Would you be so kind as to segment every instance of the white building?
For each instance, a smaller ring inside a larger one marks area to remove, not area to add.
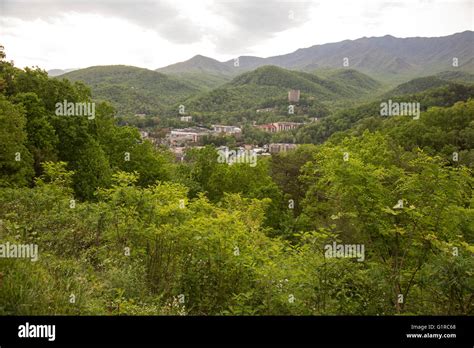
[[[289,150],[291,150],[296,149],[297,145],[296,144],[286,143],[273,143],[269,145],[269,152],[272,153],[286,152]]]
[[[182,122],[191,122],[192,120],[192,116],[181,116],[180,119]]]
[[[181,142],[197,142],[199,138],[199,134],[195,132],[179,131],[171,131],[170,134],[170,142],[173,144]]]
[[[241,128],[234,126],[216,125],[212,125],[213,129],[213,131],[217,133],[234,134],[241,133]]]

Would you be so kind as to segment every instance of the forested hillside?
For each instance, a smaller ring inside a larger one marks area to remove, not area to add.
[[[453,70],[457,68],[452,67],[452,53],[456,52],[455,56],[458,60],[457,70],[469,72],[473,71],[472,60],[474,41],[474,31],[465,31],[448,36],[429,38],[422,37],[404,38],[398,38],[388,35],[381,37],[366,37],[355,40],[346,40],[341,42],[331,43],[299,49],[294,52],[279,56],[267,58],[259,62],[260,66],[271,64],[286,68],[303,70],[328,67],[333,68],[341,68],[346,57],[347,66],[358,70],[372,77],[385,82],[400,83],[414,76],[432,75],[447,70],[448,65]],[[246,68],[245,63],[240,65],[242,70]],[[226,63],[231,66],[232,61]]]
[[[156,116],[166,108],[179,100],[199,91],[201,88],[195,85],[190,85],[179,80],[157,72],[141,68],[126,66],[97,66],[73,71],[59,76],[58,78],[84,82],[91,88],[93,98],[99,100],[106,100],[112,103],[120,115],[126,115],[145,114],[151,116]]]
[[[329,114],[329,109],[334,108],[340,102],[355,102],[369,98],[374,93],[380,93],[384,87],[378,82],[363,74],[353,70],[336,71],[323,78],[314,73],[308,73],[283,69],[273,66],[265,66],[255,70],[238,75],[229,82],[208,92],[198,94],[181,101],[186,107],[187,112],[201,122],[208,123],[215,122],[230,123],[250,121],[263,122],[282,120],[300,121],[312,117],[324,117]],[[295,104],[294,114],[288,114],[288,93],[289,89],[300,89],[302,98]],[[257,109],[271,108],[268,113],[258,114]],[[177,103],[171,110],[170,115],[175,114],[178,107]]]
[[[351,128],[358,122],[373,122],[377,124],[389,121],[380,117],[380,106],[382,102],[386,102],[390,98],[395,102],[415,101],[420,103],[420,109],[424,111],[433,106],[440,106],[445,107],[453,105],[458,101],[467,101],[474,97],[474,85],[468,85],[448,83],[440,87],[431,88],[421,93],[398,95],[397,91],[402,88],[397,88],[392,96],[388,93],[383,96],[376,97],[376,101],[363,104],[355,107],[337,111],[317,123],[308,125],[299,130],[297,136],[299,142],[321,143],[328,139],[335,132],[343,131]],[[408,117],[395,118],[402,120]],[[409,86],[411,82],[404,84]],[[423,136],[423,134],[419,134],[416,136]]]
[[[0,243],[38,245],[38,260],[0,257],[0,315],[448,315],[474,315],[474,217],[473,202],[474,86],[454,82],[428,88],[403,89],[409,93],[391,97],[395,101],[417,101],[422,105],[419,119],[408,116],[380,116],[380,104],[387,98],[374,96],[379,87],[378,82],[355,71],[331,72],[329,77],[266,66],[239,76],[215,90],[191,96],[197,90],[159,73],[116,67],[111,80],[103,79],[100,68],[90,68],[90,88],[82,83],[50,77],[41,69],[18,69],[7,61],[2,47],[0,51]],[[332,112],[326,109],[322,119],[295,131],[296,150],[258,157],[254,167],[246,163],[219,163],[215,146],[188,149],[182,161],[175,161],[169,151],[141,138],[137,128],[116,125],[114,106],[105,101],[95,103],[95,117],[68,116],[57,113],[57,102],[92,103],[94,98],[106,98],[126,111],[137,112],[145,97],[155,95],[157,109],[184,100],[187,109],[225,115],[228,119],[255,106],[286,108],[288,88],[299,88],[303,94],[300,104],[308,108],[301,113],[315,115],[324,108],[320,101],[348,100],[346,109]],[[357,257],[327,252],[335,245],[358,247]],[[351,103],[363,95],[373,100],[355,107]]]
[[[187,61],[171,65],[157,70],[174,73],[200,69],[210,73],[223,72],[237,74],[252,70],[267,65],[272,65],[287,69],[306,71],[313,71],[317,69],[338,69],[344,67],[355,69],[385,83],[398,84],[415,77],[434,75],[449,69],[453,72],[460,70],[467,73],[474,71],[474,31],[467,30],[456,34],[440,37],[422,37],[400,38],[389,35],[378,37],[365,37],[354,40],[347,40],[302,48],[290,53],[264,58],[252,56],[239,56],[225,62],[219,62],[207,57],[197,56],[192,58]],[[457,64],[453,65],[453,53]]]

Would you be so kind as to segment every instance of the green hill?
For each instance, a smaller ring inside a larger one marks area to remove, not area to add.
[[[474,74],[469,73],[464,71],[447,71],[436,74],[438,75],[435,76],[446,81],[451,81],[459,83],[467,83],[474,84]]]
[[[162,68],[156,69],[156,71],[167,75],[177,79],[193,87],[203,90],[209,90],[217,87],[231,80],[236,73],[236,70],[214,59],[199,55],[197,55],[186,61],[170,65]]]
[[[304,104],[309,101],[324,102],[339,100],[344,98],[353,100],[366,96],[379,88],[380,83],[361,73],[353,71],[341,72],[336,71],[333,75],[327,78],[323,78],[311,73],[288,70],[274,66],[265,66],[255,70],[241,74],[228,83],[209,92],[190,98],[186,102],[190,110],[202,112],[217,112],[224,111],[253,110],[263,107],[269,107],[281,105],[288,105],[287,97],[289,89],[298,89],[302,92],[300,104]]]
[[[383,95],[387,97],[391,97],[422,92],[434,88],[443,86],[451,84],[450,82],[434,76],[425,77],[417,78],[401,84]]]
[[[197,55],[192,58],[186,61],[173,64],[162,68],[156,69],[156,71],[163,73],[169,74],[184,73],[201,73],[218,74],[231,75],[235,74],[235,69],[223,63],[211,58],[200,55]]]
[[[222,74],[201,73],[197,72],[190,72],[186,73],[167,73],[165,74],[181,82],[190,86],[190,87],[204,91],[208,91],[223,85],[231,80],[233,76]]]
[[[369,91],[377,89],[381,87],[381,84],[377,81],[366,75],[356,70],[352,69],[339,69],[329,74],[326,78],[339,83],[355,88]]]
[[[98,66],[74,71],[60,76],[59,78],[63,78],[74,81],[81,81],[91,87],[93,98],[97,99],[110,101],[117,109],[118,113],[122,115],[139,113],[153,115],[161,112],[168,106],[199,91],[197,87],[161,73],[146,69],[128,66],[119,65],[115,66]]]
[[[433,106],[444,107],[449,107],[460,101],[465,101],[474,98],[474,85],[469,85],[453,83],[444,83],[442,86],[432,87],[420,92],[396,95],[392,94],[381,96],[370,102],[351,108],[340,110],[317,122],[303,127],[298,132],[297,137],[297,141],[301,143],[322,143],[335,133],[345,131],[359,123],[363,123],[365,129],[375,130],[387,117],[380,117],[380,104],[390,98],[395,102],[420,102],[420,111],[424,111]]]
[[[458,83],[473,84],[474,82],[474,75],[463,71],[447,71],[436,74],[435,76],[428,76],[414,79],[401,84],[383,95],[386,97],[390,97],[423,92],[437,87],[448,86]]]

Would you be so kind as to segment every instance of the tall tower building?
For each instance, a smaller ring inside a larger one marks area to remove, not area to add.
[[[299,102],[300,96],[300,90],[290,90],[288,93],[288,98],[289,102]]]

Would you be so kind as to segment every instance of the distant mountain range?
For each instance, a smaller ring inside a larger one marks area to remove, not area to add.
[[[77,69],[50,69],[52,70],[48,70],[47,72],[49,76],[54,77],[59,76],[72,71],[79,70]]]
[[[364,38],[320,45],[300,49],[288,54],[264,58],[249,56],[241,56],[236,60],[222,62],[199,55],[184,62],[174,64],[157,70],[162,73],[171,74],[201,73],[221,75],[234,75],[266,65],[273,65],[293,70],[312,71],[323,68],[341,68],[346,67],[358,70],[374,78],[391,83],[404,82],[411,78],[432,75],[444,71],[451,70],[474,71],[474,31],[465,31],[464,32],[442,37],[425,38],[421,37],[407,38],[397,38],[389,35],[381,37]],[[458,67],[453,67],[453,58],[457,58]]]
[[[309,47],[284,55],[266,58],[243,56],[224,62],[200,55],[194,57],[187,61],[174,64],[154,71],[130,66],[99,66],[71,71],[58,76],[75,81],[82,81],[91,87],[94,98],[111,101],[121,115],[141,113],[149,115],[162,114],[174,110],[179,103],[185,103],[190,111],[219,113],[225,111],[248,110],[275,105],[285,100],[288,89],[300,89],[304,98],[312,101],[305,104],[309,108],[319,108],[318,103],[330,102],[330,106],[339,101],[367,99],[384,93],[396,95],[419,92],[453,82],[474,83],[474,32],[467,31],[453,35],[433,38],[410,38],[402,39],[389,36],[357,39]],[[344,58],[348,59],[349,67],[343,67]],[[453,67],[453,58],[457,59],[459,67]],[[49,75],[58,74],[59,70],[49,71]]]

